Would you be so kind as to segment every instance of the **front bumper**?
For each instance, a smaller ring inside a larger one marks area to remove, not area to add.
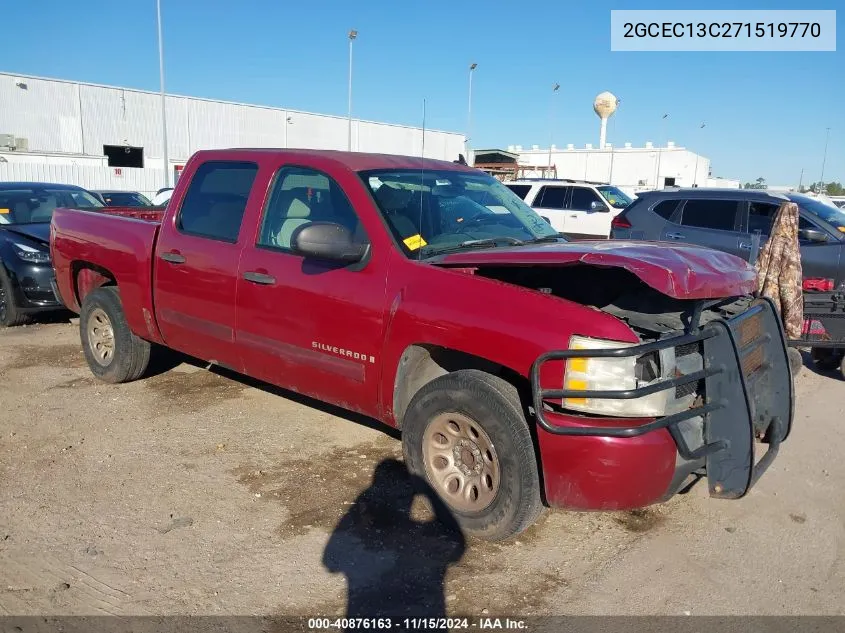
[[[55,275],[51,266],[22,263],[18,263],[17,265],[9,268],[9,275],[12,283],[15,305],[23,312],[30,313],[60,309],[64,308],[55,289]]]
[[[735,499],[744,496],[775,459],[781,443],[790,433],[794,412],[793,383],[782,325],[772,302],[762,298],[746,311],[730,320],[716,319],[699,328],[696,321],[688,333],[632,347],[614,349],[553,351],[540,356],[532,367],[531,382],[547,496],[551,504],[589,509],[623,508],[648,505],[672,495],[690,473],[703,467],[712,497]],[[540,388],[541,367],[546,363],[570,358],[640,356],[660,349],[700,344],[704,363],[701,371],[626,391],[578,391]],[[572,397],[633,399],[666,389],[677,389],[691,383],[703,384],[703,398],[686,411],[651,420],[626,420],[578,416],[547,411],[546,402]],[[689,421],[699,422],[703,430],[700,445],[689,446]],[[579,463],[559,464],[562,455],[581,455],[580,472],[571,471]],[[755,460],[755,439],[768,444],[768,449],[759,460]],[[601,483],[606,499],[597,494],[597,482]]]

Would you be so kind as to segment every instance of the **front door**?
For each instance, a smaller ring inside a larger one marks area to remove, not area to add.
[[[158,324],[164,340],[168,346],[194,356],[240,370],[240,357],[235,348],[234,338],[238,266],[243,245],[242,226],[251,191],[258,169],[256,163],[239,161],[209,161],[200,164],[193,176],[174,220],[162,225],[154,256],[154,302]]]
[[[383,335],[387,270],[385,251],[372,250],[365,261],[350,265],[306,258],[293,252],[292,243],[297,228],[313,221],[333,222],[347,227],[360,242],[369,239],[340,184],[324,173],[308,167],[282,166],[274,178],[257,236],[244,250],[239,268],[237,336],[246,372],[272,383],[372,416],[377,415],[378,383]]]
[[[727,199],[704,199],[692,198],[685,201],[680,211],[679,224],[668,222],[664,225],[660,239],[666,241],[676,241],[705,246],[733,254],[747,259],[749,251],[742,249],[743,235],[740,231],[740,209],[744,202]]]
[[[830,235],[826,229],[812,221],[812,215],[802,211],[799,216],[799,240],[802,264],[802,273],[804,278],[816,278],[833,279],[838,287],[840,280],[840,260],[843,244]],[[779,208],[778,204],[752,200],[749,204],[747,221],[744,228],[745,234],[743,241],[750,248],[755,235],[759,234],[759,245],[761,249],[770,236],[773,223]],[[823,242],[806,239],[800,232],[805,229],[813,229],[829,236],[828,240]]]

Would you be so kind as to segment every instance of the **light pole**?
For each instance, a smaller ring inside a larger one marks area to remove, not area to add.
[[[349,60],[348,83],[348,151],[352,151],[352,71],[353,67],[352,63],[353,41],[357,38],[358,34],[357,30],[351,29],[348,34],[349,46]]]
[[[826,139],[824,149],[822,166],[821,173],[820,186],[819,184],[820,191],[818,192],[820,195],[824,195],[826,190],[824,179],[824,172],[826,160],[826,155],[829,141],[830,127],[826,127]]]
[[[658,150],[657,171],[656,178],[655,189],[659,189],[660,179],[660,170],[662,154],[662,146],[658,143]],[[662,135],[666,141],[665,125],[665,121],[669,116],[668,112],[662,116]],[[668,146],[668,140],[667,143]]]
[[[693,187],[697,187],[697,171],[699,155],[697,151],[696,154],[696,158],[694,174],[694,180]],[[703,129],[706,127],[706,123],[702,122],[700,125],[699,129]]]
[[[157,12],[157,25],[158,39],[159,59],[160,81],[160,94],[162,117],[162,131],[163,157],[165,180],[165,187],[170,187],[170,177],[168,153],[165,88],[164,68],[163,45],[161,17],[161,0],[156,0]]]
[[[553,115],[554,95],[560,88],[560,83],[554,83],[550,100],[549,115],[549,140],[548,163],[548,167],[547,167],[549,174],[551,173],[552,157],[553,124]]]
[[[472,83],[474,71],[477,67],[477,63],[471,63],[469,67],[468,101],[468,113],[466,141],[466,146],[465,150],[467,154],[467,159],[472,165],[474,162],[470,155],[470,146],[472,122]]]

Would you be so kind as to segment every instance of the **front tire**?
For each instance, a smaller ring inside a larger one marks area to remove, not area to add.
[[[0,327],[13,327],[29,322],[29,316],[21,312],[14,302],[14,294],[11,283],[5,271],[0,263]]]
[[[150,343],[132,333],[126,321],[118,288],[113,285],[96,289],[84,298],[80,315],[80,335],[85,356],[92,373],[104,382],[113,383],[128,382],[140,378],[148,366],[150,357]]]
[[[461,370],[440,377],[423,386],[410,402],[402,423],[403,454],[408,471],[426,480],[451,511],[461,527],[473,536],[488,540],[503,540],[518,534],[534,523],[543,509],[535,450],[517,390],[513,385],[499,378],[478,370]]]

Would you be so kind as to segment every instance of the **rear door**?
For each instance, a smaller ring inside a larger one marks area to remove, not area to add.
[[[682,203],[681,208],[675,211],[673,221],[665,224],[661,234],[661,239],[667,241],[677,241],[704,246],[747,258],[749,252],[741,246],[744,234],[740,231],[741,215],[745,202],[733,199],[720,199],[688,198]]]
[[[566,208],[571,187],[567,186],[551,185],[543,185],[531,205],[537,213],[548,220],[554,229],[560,233],[566,232],[566,217],[567,213]]]
[[[238,265],[245,237],[244,226],[248,224],[248,211],[259,205],[261,194],[254,191],[253,186],[259,167],[254,161],[211,160],[199,164],[181,201],[174,199],[179,208],[161,227],[154,257],[154,303],[159,328],[167,345],[188,354],[238,370],[242,369],[234,338],[235,328]]]
[[[577,186],[571,186],[571,192],[567,204],[567,211],[565,223],[567,235],[575,239],[594,238],[608,238],[610,230],[610,223],[613,216],[607,203],[591,187]]]

